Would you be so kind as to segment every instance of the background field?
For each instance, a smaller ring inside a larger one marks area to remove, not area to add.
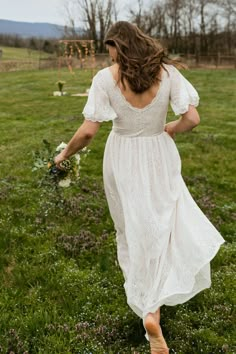
[[[38,60],[39,58],[40,57],[44,57],[42,58],[53,56],[49,54],[42,51],[24,48],[17,48],[13,47],[1,46],[2,51],[2,53],[3,51],[1,60],[5,61],[6,60],[25,60],[29,59],[34,60]]]
[[[1,134],[0,149],[0,280],[0,347],[3,353],[39,353],[43,354],[96,353],[149,353],[149,346],[144,337],[142,322],[127,306],[123,286],[123,278],[117,262],[114,230],[108,211],[102,184],[102,160],[104,145],[112,124],[104,123],[90,147],[92,151],[82,165],[80,183],[62,191],[60,198],[40,187],[39,182],[42,176],[39,172],[32,172],[33,152],[43,147],[42,140],[46,139],[55,147],[62,141],[67,142],[82,121],[81,111],[87,98],[69,96],[53,98],[52,93],[56,89],[57,71],[41,71],[0,73],[0,130]],[[236,353],[236,334],[233,320],[235,301],[235,153],[235,92],[236,72],[228,70],[214,71],[195,70],[184,74],[198,90],[201,97],[200,107],[201,123],[193,132],[176,136],[176,143],[182,158],[182,173],[190,191],[200,207],[219,230],[227,241],[212,262],[212,288],[204,291],[183,305],[162,308],[162,327],[172,353],[185,354],[195,354]],[[60,78],[66,81],[65,90],[71,94],[85,91],[91,81],[91,72],[76,72],[74,76],[63,70]],[[167,119],[174,119],[171,111]]]

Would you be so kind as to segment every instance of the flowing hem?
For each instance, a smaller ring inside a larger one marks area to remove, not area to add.
[[[194,291],[193,292],[194,287],[196,284],[196,278],[203,268],[209,264],[210,267],[210,261],[215,257],[221,246],[221,245],[225,243],[225,240],[223,240],[218,243],[213,252],[211,256],[201,265],[193,276],[194,281],[192,286],[190,290],[185,291],[181,292],[174,292],[157,301],[156,304],[148,308],[144,311],[142,311],[135,305],[129,302],[127,302],[128,304],[131,308],[143,321],[143,325],[146,332],[145,335],[146,339],[149,341],[148,333],[147,332],[145,327],[144,322],[146,316],[149,312],[153,313],[157,311],[160,307],[164,305],[169,306],[173,306],[184,303],[205,289],[210,288],[211,284],[211,279],[206,279],[205,283],[202,287],[198,288]],[[174,297],[177,296],[178,300],[177,302],[171,302],[167,300],[171,298]],[[183,300],[181,301],[179,297],[179,295],[183,295]]]

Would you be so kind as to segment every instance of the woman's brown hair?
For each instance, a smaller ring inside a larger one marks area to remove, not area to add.
[[[119,66],[119,79],[124,87],[125,88],[124,79],[128,82],[130,89],[136,93],[141,93],[145,91],[158,81],[161,67],[163,67],[163,63],[169,64],[178,65],[178,62],[169,58],[166,52],[159,41],[143,33],[137,26],[125,21],[119,21],[111,26],[106,35],[104,42],[108,45],[116,47],[117,53],[117,62]]]

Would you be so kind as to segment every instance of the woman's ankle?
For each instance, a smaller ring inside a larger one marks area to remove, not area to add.
[[[156,318],[156,319],[160,325],[160,307],[154,314]]]
[[[158,321],[156,313],[151,313],[150,311],[147,316],[145,321],[147,329],[147,331],[151,334],[155,335],[156,336],[162,336],[162,331],[160,326],[160,322]]]

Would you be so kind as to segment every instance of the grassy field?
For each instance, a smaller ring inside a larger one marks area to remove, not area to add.
[[[1,60],[5,61],[8,60],[38,60],[40,56],[42,58],[53,56],[49,54],[42,51],[29,49],[25,48],[19,48],[3,46],[0,46],[0,50],[1,48],[3,52]]]
[[[82,165],[80,182],[69,189],[63,190],[59,196],[39,186],[40,172],[32,172],[33,152],[43,147],[42,140],[46,139],[55,147],[62,141],[68,141],[83,119],[81,113],[86,98],[70,96],[52,97],[52,91],[57,90],[56,83],[58,77],[56,71],[0,72],[0,129],[1,133],[0,150],[0,284],[0,353],[76,354],[102,354],[149,353],[149,346],[145,339],[141,320],[127,306],[123,286],[123,276],[117,263],[115,237],[104,194],[102,180],[102,158],[105,141],[111,127],[110,123],[104,123],[90,146],[91,152]],[[219,230],[227,241],[212,262],[212,287],[202,292],[183,305],[162,308],[162,328],[172,354],[197,354],[236,353],[234,312],[235,302],[235,174],[235,127],[236,71],[209,71],[197,70],[184,73],[198,90],[201,97],[200,107],[201,123],[192,133],[186,133],[176,137],[176,143],[182,158],[182,173],[190,191],[200,207]],[[91,72],[77,72],[72,77],[68,71],[63,71],[60,78],[66,81],[65,90],[71,94],[85,91],[91,80]],[[167,120],[172,120],[174,115],[170,112]]]

